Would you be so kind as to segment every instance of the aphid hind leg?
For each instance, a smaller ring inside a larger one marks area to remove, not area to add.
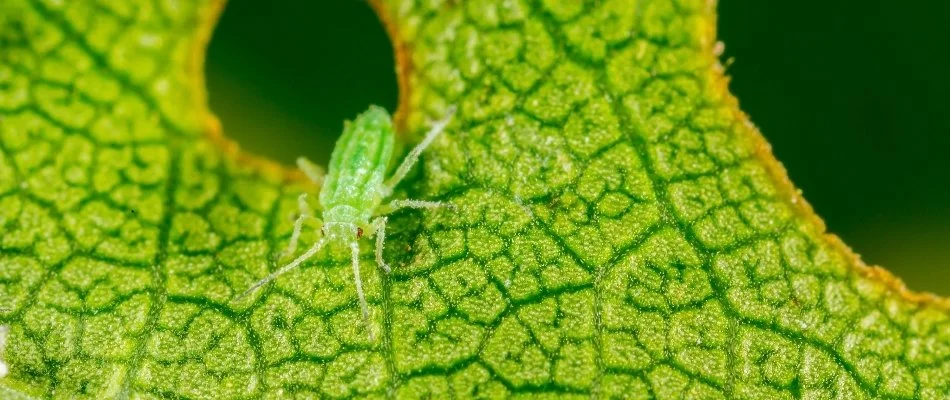
[[[440,134],[441,134],[452,119],[456,111],[456,107],[453,105],[448,108],[446,115],[442,119],[435,122],[420,143],[412,149],[391,177],[385,182],[383,190],[383,197],[388,196],[399,183],[403,179],[418,160],[420,155],[435,139]]]
[[[399,200],[394,200],[387,204],[380,206],[379,211],[375,214],[380,215],[386,215],[403,208],[422,209],[427,209],[446,208],[455,209],[455,205],[450,203],[437,201],[418,200],[406,199],[397,199]]]
[[[244,297],[283,274],[292,270],[299,266],[302,262],[312,257],[323,248],[327,241],[326,237],[321,237],[318,241],[313,244],[307,251],[288,264],[255,283],[243,293],[235,298],[234,299],[235,301]]]
[[[281,254],[280,258],[295,254],[304,223],[309,220],[321,222],[319,218],[314,217],[310,208],[306,201],[307,195],[306,193],[302,193],[298,198],[298,210],[299,214],[295,221],[293,231],[287,247]]]
[[[383,252],[385,240],[386,226],[388,218],[384,216],[382,217],[378,217],[372,221],[370,225],[372,230],[371,234],[376,234],[376,239],[375,254],[377,263],[387,274],[391,273],[391,267],[383,260]]]
[[[362,282],[360,274],[359,257],[360,253],[358,243],[355,241],[350,242],[352,262],[352,266],[354,277],[355,286],[362,314],[363,322],[369,336],[370,341],[374,341],[374,335],[370,326],[369,317],[369,311],[362,285]]]
[[[319,166],[308,159],[304,157],[297,157],[296,163],[301,170],[313,183],[318,184],[322,184],[326,174],[322,167]]]

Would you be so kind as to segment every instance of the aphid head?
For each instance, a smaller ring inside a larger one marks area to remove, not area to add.
[[[333,241],[338,241],[347,242],[351,241],[355,238],[359,238],[361,234],[361,230],[357,225],[350,223],[338,223],[324,223],[321,229],[324,236]]]
[[[362,216],[357,208],[349,205],[336,205],[328,209],[324,210],[322,215],[325,223],[342,223],[355,224],[359,222]]]

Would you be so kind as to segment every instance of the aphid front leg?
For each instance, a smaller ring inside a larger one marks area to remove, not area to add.
[[[374,219],[371,223],[371,230],[370,234],[376,234],[376,243],[375,254],[377,263],[387,274],[391,273],[391,267],[383,260],[383,251],[384,247],[386,226],[388,218],[384,216]]]
[[[320,185],[324,180],[326,175],[323,168],[304,157],[298,157],[296,161],[297,165],[306,176],[314,183]]]
[[[389,196],[397,185],[403,179],[418,160],[420,155],[435,139],[445,128],[450,122],[457,108],[453,105],[448,108],[446,115],[440,120],[435,122],[421,142],[417,146],[412,149],[391,177],[385,183],[383,187],[383,197]]]
[[[304,223],[309,220],[311,221],[322,222],[313,215],[311,209],[306,201],[307,195],[306,193],[302,193],[298,198],[298,210],[299,214],[295,221],[293,231],[287,248],[281,253],[280,258],[283,258],[294,254],[295,253]]]
[[[360,254],[358,242],[352,241],[350,245],[352,257],[352,267],[354,276],[356,292],[357,292],[359,302],[365,327],[368,333],[370,341],[374,341],[374,336],[369,321],[369,311],[362,286],[362,282],[360,274],[359,257]]]
[[[437,201],[418,200],[406,199],[397,199],[399,200],[394,200],[383,206],[381,206],[379,214],[388,214],[393,212],[402,208],[425,209],[432,209],[445,207],[447,208],[454,209],[455,205],[450,203]]]

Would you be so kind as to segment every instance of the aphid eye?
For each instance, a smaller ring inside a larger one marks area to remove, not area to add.
[[[363,232],[362,228],[358,227],[357,229],[357,233],[356,235],[357,239],[361,238],[363,236]]]

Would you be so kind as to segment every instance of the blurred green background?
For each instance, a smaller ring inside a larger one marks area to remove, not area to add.
[[[950,3],[944,0],[905,2],[856,0],[776,2],[754,0],[720,0],[719,34],[727,49],[722,60],[735,59],[728,68],[732,91],[771,143],[776,157],[785,164],[790,176],[829,227],[869,263],[885,266],[914,288],[950,296],[950,110]],[[364,0],[305,2],[280,0],[271,2],[231,1],[212,38],[206,68],[211,108],[221,119],[226,133],[245,147],[289,165],[298,154],[325,163],[345,119],[350,119],[373,103],[394,111],[398,97],[391,48],[384,29]]]

